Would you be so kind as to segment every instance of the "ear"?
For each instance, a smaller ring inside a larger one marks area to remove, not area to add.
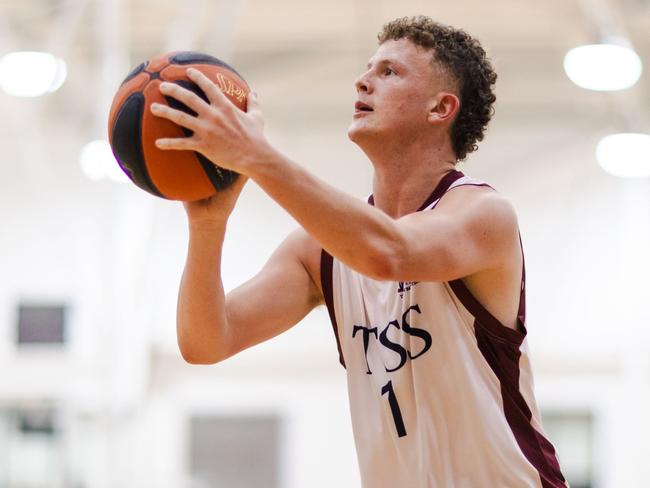
[[[460,102],[457,96],[448,92],[439,92],[432,100],[428,115],[428,121],[434,123],[450,121],[456,116],[460,108]]]

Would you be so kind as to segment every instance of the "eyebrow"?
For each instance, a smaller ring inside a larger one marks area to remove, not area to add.
[[[401,63],[393,59],[385,58],[380,60],[375,64],[377,65],[381,65],[392,64],[397,65],[398,67],[402,67]],[[366,66],[367,70],[371,68],[372,64],[371,62],[368,62]]]

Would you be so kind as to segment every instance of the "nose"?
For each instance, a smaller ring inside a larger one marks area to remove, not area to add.
[[[357,91],[358,92],[362,92],[369,93],[370,91],[370,84],[367,76],[369,72],[367,72],[359,76],[355,82],[355,87]]]

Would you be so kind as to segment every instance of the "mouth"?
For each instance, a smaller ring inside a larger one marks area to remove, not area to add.
[[[358,100],[355,104],[355,113],[359,113],[372,112],[374,111],[373,108],[366,104]]]

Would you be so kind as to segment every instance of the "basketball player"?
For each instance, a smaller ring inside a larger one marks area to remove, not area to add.
[[[247,114],[236,109],[210,80],[193,69],[187,75],[205,91],[210,104],[177,85],[161,84],[161,92],[186,104],[198,114],[194,117],[158,104],[151,111],[193,131],[193,137],[158,140],[159,147],[171,150],[195,150],[244,176],[235,185],[207,200],[185,204],[190,228],[189,252],[178,299],[178,341],[183,357],[191,363],[214,363],[287,330],[319,304],[327,305],[337,341],[341,362],[347,372],[351,412],[363,487],[566,487],[553,447],[544,436],[534,395],[526,344],[524,262],[516,215],[510,203],[485,183],[463,175],[454,166],[475,150],[492,115],[496,75],[480,43],[461,30],[435,23],[427,17],[401,18],[385,25],[379,36],[379,47],[355,85],[358,96],[348,133],[374,166],[373,193],[366,204],[319,180],[273,148],[264,137],[262,116],[255,96],[250,96]],[[278,248],[257,276],[225,296],[220,275],[221,250],[228,218],[247,177],[253,180],[301,224]]]

